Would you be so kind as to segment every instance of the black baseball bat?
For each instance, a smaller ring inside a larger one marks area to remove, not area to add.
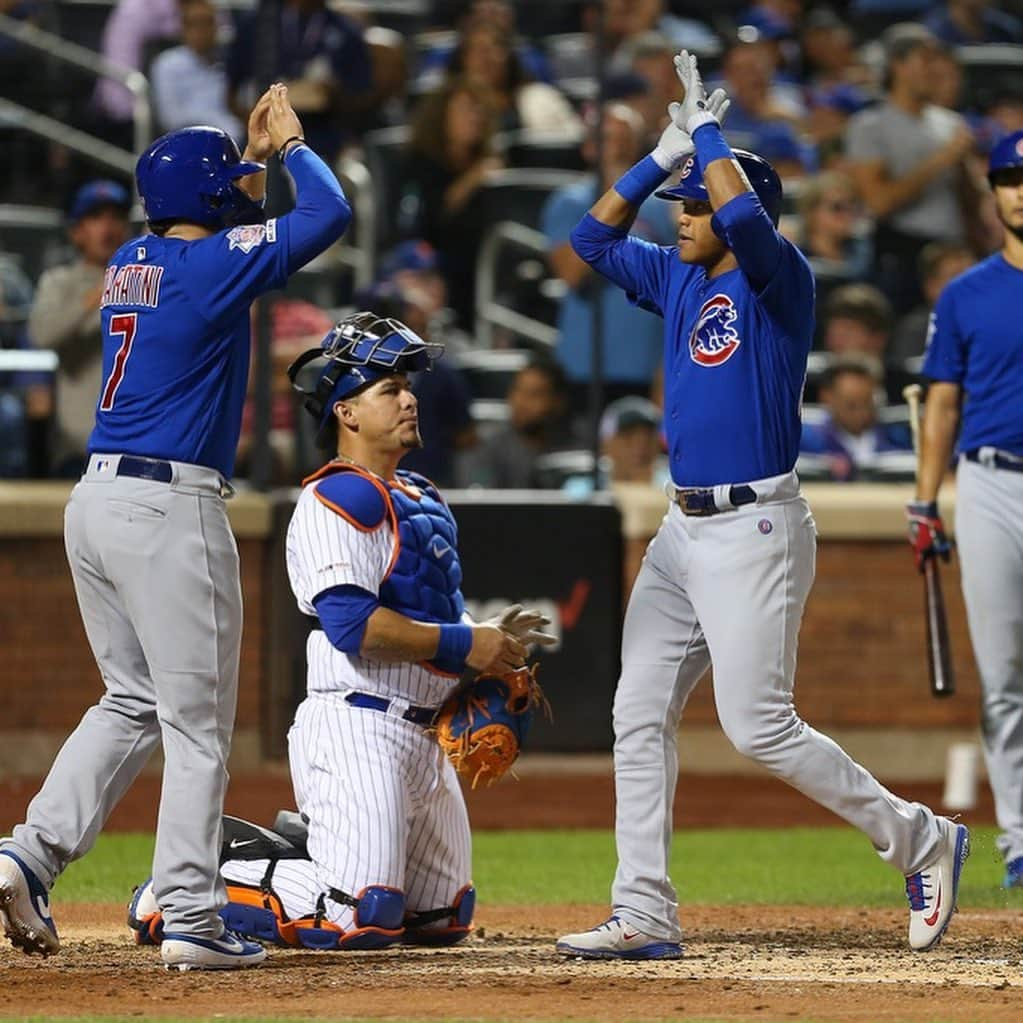
[[[955,679],[952,663],[946,611],[940,580],[939,566],[935,557],[928,557],[924,564],[924,587],[928,661],[931,691],[934,697],[946,697],[955,694]]]

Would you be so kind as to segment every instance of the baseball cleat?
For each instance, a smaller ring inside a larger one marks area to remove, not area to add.
[[[264,961],[266,953],[262,946],[255,942],[244,939],[231,930],[226,929],[219,939],[209,939],[176,932],[165,932],[161,946],[161,956],[167,969],[177,969],[181,971],[196,970],[236,969],[254,966]]]
[[[59,950],[60,945],[55,926],[49,912],[48,894],[44,885],[16,854],[8,850],[0,850],[0,918],[6,935],[15,947],[28,954],[52,955]]]
[[[163,929],[162,914],[157,903],[151,876],[133,890],[133,895],[128,907],[128,926],[132,930],[136,944],[153,946],[161,944],[163,937]]]
[[[614,959],[637,960],[670,959],[682,958],[683,950],[680,942],[657,939],[643,933],[625,922],[616,915],[612,915],[606,922],[588,931],[563,936],[556,942],[556,951],[563,955],[591,959]]]
[[[944,837],[935,859],[921,870],[906,877],[906,891],[910,906],[909,943],[912,950],[925,951],[937,946],[957,907],[958,884],[963,865],[970,852],[970,836],[967,828],[945,818],[937,818]]]
[[[1017,857],[1006,864],[1006,872],[1002,882],[1002,889],[1023,888],[1023,857]]]

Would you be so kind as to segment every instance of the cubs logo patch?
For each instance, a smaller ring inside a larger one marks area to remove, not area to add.
[[[266,234],[265,226],[261,224],[247,225],[234,227],[228,232],[229,250],[239,249],[245,254],[251,252],[255,247],[263,242]]]
[[[764,535],[770,534],[773,530],[773,525],[770,520],[763,518],[758,521],[757,527],[760,533]]]
[[[680,173],[679,181],[686,180],[692,172],[695,165],[695,157],[690,156],[683,164]]]
[[[702,366],[713,367],[721,365],[731,357],[740,345],[741,340],[734,326],[738,316],[733,301],[729,296],[719,293],[706,301],[701,308],[695,325],[689,337],[688,344],[692,360]]]

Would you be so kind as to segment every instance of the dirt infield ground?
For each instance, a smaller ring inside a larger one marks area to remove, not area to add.
[[[605,907],[484,908],[472,943],[455,949],[432,951],[404,949],[367,953],[305,953],[274,950],[266,967],[236,975],[184,974],[160,970],[155,950],[131,946],[121,907],[92,905],[65,910],[60,921],[66,948],[53,960],[28,959],[6,949],[0,953],[0,1016],[110,1014],[133,1016],[234,1016],[480,1018],[491,1020],[670,1019],[699,1017],[768,1021],[806,1019],[864,1023],[940,1020],[961,1023],[1018,1023],[1023,1017],[1023,972],[1020,967],[1023,923],[1004,914],[961,912],[939,950],[924,955],[909,953],[904,944],[905,915],[890,911],[841,911],[786,907],[686,910],[687,954],[681,961],[645,964],[589,963],[555,957],[551,943],[560,928],[591,926]]]
[[[237,975],[170,974],[160,969],[154,950],[131,946],[121,906],[58,906],[57,913],[65,949],[53,961],[29,960],[5,948],[0,953],[0,1017],[29,1015],[236,1016],[463,1018],[494,1020],[651,1020],[707,1018],[749,1021],[815,1020],[836,1023],[1021,1023],[1023,1016],[1023,919],[1015,912],[966,911],[958,915],[939,950],[915,955],[905,947],[905,912],[772,906],[685,908],[686,957],[678,962],[650,964],[590,963],[556,958],[551,946],[558,933],[594,925],[606,912],[606,906],[503,907],[483,905],[478,912],[478,930],[470,944],[447,951],[400,950],[370,953],[313,954],[275,950],[267,967]],[[609,827],[612,820],[612,783],[606,775],[534,777],[467,795],[474,827]],[[841,823],[780,783],[765,778],[705,777],[681,780],[675,818],[681,826],[785,826]],[[264,776],[233,779],[226,804],[229,812],[263,821],[292,800],[287,775],[278,770]],[[142,777],[109,822],[114,829],[149,830],[154,824],[159,779]],[[19,819],[39,782],[10,780],[0,784],[0,806],[7,821]],[[937,805],[937,786],[898,786],[903,795]],[[990,796],[985,792],[982,804],[968,815],[970,823],[992,823]]]

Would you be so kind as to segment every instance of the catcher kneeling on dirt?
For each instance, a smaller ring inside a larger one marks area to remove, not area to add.
[[[320,949],[374,949],[399,942],[432,944],[458,942],[470,932],[474,905],[469,821],[454,764],[475,781],[499,776],[512,762],[540,694],[525,660],[530,645],[554,642],[542,628],[549,620],[515,605],[486,623],[474,624],[464,611],[455,519],[430,480],[397,468],[404,453],[422,444],[409,373],[427,370],[444,348],[424,341],[401,322],[361,312],[338,323],[318,347],[298,358],[288,373],[320,425],[319,441],[337,456],[305,482],[287,533],[287,568],[299,608],[316,621],[307,643],[307,692],[288,735],[290,768],[300,814],[284,814],[272,830],[232,819],[226,820],[221,868],[230,901],[222,913],[229,927],[249,937],[281,944]],[[159,943],[162,920],[148,881],[133,897],[128,920],[141,943]]]

